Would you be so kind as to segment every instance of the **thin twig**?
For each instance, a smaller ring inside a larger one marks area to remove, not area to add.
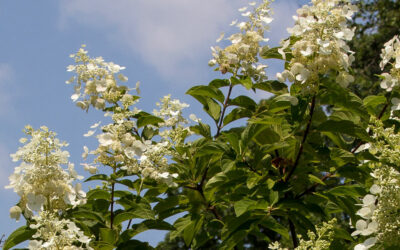
[[[297,154],[295,162],[293,166],[290,170],[288,174],[285,179],[285,182],[287,182],[290,178],[294,172],[297,167],[299,163],[300,158],[303,151],[304,145],[306,140],[309,133],[310,127],[311,127],[312,119],[315,107],[316,98],[316,94],[314,94],[312,98],[312,100],[310,110],[310,117],[307,123],[307,126],[302,139],[299,150],[298,154]]]
[[[228,102],[230,98],[231,92],[232,94],[233,85],[231,82],[230,84],[227,96],[224,102],[222,111],[218,126],[217,127],[217,132],[215,136],[215,138],[219,136],[222,128],[223,126],[223,121],[226,110],[229,105],[228,106]]]
[[[293,246],[294,250],[297,246],[298,248],[298,243],[295,227],[293,223],[289,217],[288,219],[290,231],[292,238]]]

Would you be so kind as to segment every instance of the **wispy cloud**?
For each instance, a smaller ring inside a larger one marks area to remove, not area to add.
[[[110,39],[126,47],[135,54],[140,56],[142,60],[154,67],[162,76],[171,77],[180,72],[195,73],[191,68],[201,59],[206,59],[210,57],[209,46],[213,44],[221,31],[226,28],[236,14],[236,10],[242,3],[236,0],[194,0],[142,1],[122,0],[117,2],[105,0],[70,0],[62,2],[61,8],[62,12],[62,22],[68,25],[68,20],[78,22],[95,28],[104,30]]]
[[[202,73],[195,70],[199,63],[205,64],[211,56],[209,47],[214,44],[221,31],[227,30],[231,21],[239,16],[237,9],[247,3],[237,0],[170,0],[166,1],[160,0],[141,1],[121,0],[117,2],[105,0],[63,0],[61,4],[61,23],[67,26],[74,22],[86,25],[93,28],[101,30],[114,42],[125,47],[132,53],[139,56],[144,62],[154,67],[156,71],[164,77],[172,79],[179,74],[192,75]],[[276,21],[272,24],[271,31],[269,35],[272,41],[276,43],[283,37],[287,37],[286,27],[291,25],[291,16],[297,6],[290,0],[273,3]]]

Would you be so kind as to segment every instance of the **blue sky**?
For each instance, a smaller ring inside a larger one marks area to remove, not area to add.
[[[106,61],[112,61],[127,68],[123,73],[128,76],[132,88],[137,81],[141,82],[141,100],[138,108],[151,112],[159,98],[170,93],[177,98],[191,105],[186,114],[195,113],[201,118],[205,118],[200,106],[183,93],[190,87],[199,84],[205,84],[214,78],[223,77],[207,66],[207,62],[211,58],[210,47],[216,45],[215,41],[222,31],[229,33],[231,21],[241,17],[237,9],[247,4],[245,0],[126,0],[114,1],[100,0],[20,1],[2,0],[0,4],[0,183],[2,187],[8,184],[8,178],[16,164],[10,161],[9,154],[14,153],[20,145],[18,141],[23,135],[22,130],[25,125],[29,124],[36,128],[44,124],[59,134],[59,138],[70,143],[67,149],[71,155],[70,161],[74,163],[79,172],[86,175],[80,168],[82,149],[83,145],[96,146],[96,140],[83,137],[90,125],[103,118],[101,113],[91,110],[88,114],[75,107],[70,99],[73,89],[64,82],[72,76],[65,69],[72,61],[68,55],[74,53],[82,44],[86,44],[90,54],[94,56],[103,56]],[[302,1],[286,0],[277,0],[273,4],[275,21],[271,24],[270,46],[276,46],[281,39],[287,37],[286,28],[293,24],[292,17]],[[8,235],[25,222],[17,223],[9,218],[9,208],[18,201],[18,197],[12,190],[0,188],[2,222],[0,226],[0,234]],[[164,233],[156,232],[138,234],[137,239],[148,241],[153,245],[163,239]],[[275,72],[281,71],[281,65],[273,61],[267,71],[270,78],[274,78]],[[251,95],[258,100],[266,94]],[[235,94],[245,90],[238,89]]]

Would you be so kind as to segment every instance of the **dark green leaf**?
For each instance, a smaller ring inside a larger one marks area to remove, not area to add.
[[[254,84],[253,87],[253,88],[262,90],[278,95],[288,93],[288,89],[287,85],[278,81],[274,80],[269,80],[271,81],[266,81],[259,83]]]
[[[150,114],[144,113],[146,112],[141,112],[141,114],[137,120],[137,124],[138,128],[143,127],[147,125],[153,125],[157,126],[160,123],[164,122],[164,120],[156,116],[154,116]]]
[[[328,120],[320,125],[319,127],[318,125],[318,130],[320,131],[337,132],[346,134],[366,141],[370,141],[371,139],[365,129],[361,128],[352,122],[347,120],[336,121],[334,120]]]
[[[105,190],[97,188],[90,190],[87,194],[87,199],[101,199],[110,200],[111,196],[109,192]]]
[[[230,85],[230,83],[228,79],[216,79],[212,80],[209,84],[209,86],[217,88],[225,87]]]

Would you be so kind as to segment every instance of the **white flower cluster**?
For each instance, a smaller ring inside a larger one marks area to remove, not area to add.
[[[353,14],[357,11],[357,7],[350,4],[348,0],[312,0],[312,6],[306,5],[296,11],[299,16],[294,16],[295,26],[288,29],[291,38],[281,42],[282,48],[278,51],[286,60],[286,52],[291,52],[292,57],[289,64],[289,68],[281,73],[277,73],[278,80],[282,82],[286,81],[313,84],[317,83],[319,75],[334,74],[337,83],[344,87],[354,80],[354,77],[348,73],[350,66],[354,60],[353,53],[345,42],[352,39],[354,35],[354,31],[348,27],[347,21],[352,19]]]
[[[188,121],[183,118],[181,110],[189,106],[176,100],[171,100],[170,96],[165,96],[160,105],[160,110],[153,113],[164,120],[158,127],[164,128],[159,134],[162,138],[160,142],[144,141],[140,135],[134,117],[142,111],[132,107],[139,97],[130,95],[128,86],[118,84],[117,79],[123,82],[127,81],[127,77],[121,74],[115,76],[124,68],[111,62],[107,64],[101,57],[91,58],[87,55],[87,51],[82,48],[75,54],[71,55],[75,60],[76,65],[68,65],[68,71],[75,71],[78,77],[72,77],[67,83],[76,82],[75,93],[71,98],[75,101],[82,98],[77,104],[82,108],[87,110],[91,105],[98,109],[110,111],[104,115],[112,117],[113,123],[101,127],[102,133],[97,136],[99,147],[89,153],[97,156],[93,164],[83,163],[84,169],[95,175],[97,171],[97,163],[111,167],[115,170],[119,168],[126,171],[130,174],[139,174],[146,178],[154,179],[172,185],[176,174],[171,174],[167,171],[168,163],[167,157],[171,155],[171,147],[175,144],[181,144],[189,130],[182,126]],[[93,136],[100,123],[96,123],[85,136]],[[85,146],[82,156],[86,159],[90,150]],[[135,88],[139,94],[139,81]],[[106,108],[106,102],[112,105]]]
[[[240,32],[233,34],[228,39],[233,43],[229,46],[223,49],[217,46],[212,48],[211,46],[213,58],[209,61],[209,65],[212,66],[218,65],[218,70],[224,74],[228,72],[235,75],[239,73],[251,77],[256,81],[262,81],[267,79],[265,71],[266,65],[259,63],[258,56],[262,49],[261,42],[266,42],[270,39],[264,38],[264,32],[269,29],[269,24],[273,19],[271,18],[270,1],[268,0],[264,0],[263,3],[256,7],[255,8],[256,2],[250,2],[248,6],[239,9],[243,16],[249,19],[247,22],[239,22],[236,20],[231,23],[232,27],[234,25],[240,29]],[[223,33],[217,41],[218,43],[223,37]],[[254,8],[254,11],[249,11],[248,8]]]
[[[32,217],[34,211],[49,210],[64,210],[70,206],[75,206],[84,203],[86,194],[81,189],[80,182],[73,186],[74,181],[83,177],[77,175],[73,164],[68,162],[69,155],[68,151],[63,151],[62,147],[67,146],[67,142],[61,142],[56,138],[56,134],[43,125],[39,130],[35,130],[30,126],[26,126],[24,131],[26,135],[32,137],[29,139],[23,137],[20,141],[26,145],[19,148],[17,152],[11,155],[14,162],[23,161],[17,168],[16,166],[14,173],[9,177],[10,183],[6,188],[12,188],[21,198],[17,206],[10,209],[10,216],[18,220],[22,211],[27,218]],[[68,171],[64,170],[60,165],[68,165]]]
[[[159,110],[154,109],[153,114],[163,119],[165,121],[159,124],[159,128],[165,128],[159,134],[165,141],[169,141],[171,143],[178,144],[182,144],[186,136],[191,131],[183,125],[188,124],[188,120],[182,116],[182,110],[190,106],[186,103],[182,103],[177,99],[171,100],[171,96],[167,95],[162,98],[160,103],[155,104],[159,107]]]
[[[309,231],[308,230],[307,235],[309,239],[310,240],[305,240],[300,237],[302,236],[299,236],[300,240],[299,245],[296,249],[297,250],[318,249],[329,249],[330,246],[333,239],[334,232],[334,228],[336,223],[336,219],[334,217],[333,219],[327,222],[323,222],[322,225],[316,227],[317,234],[313,233],[315,232]]]
[[[322,227],[321,225],[316,227],[316,233],[312,232],[313,231],[308,231],[307,235],[309,240],[302,239],[301,235],[298,235],[300,241],[298,247],[294,248],[297,250],[320,249],[329,249],[330,246],[333,239],[334,233],[334,228],[337,221],[334,217],[333,219],[327,222],[323,222]],[[282,250],[287,250],[287,248],[282,248],[279,242],[274,242],[269,245],[269,249]]]
[[[54,213],[45,212],[41,212],[39,216],[32,217],[36,224],[30,224],[30,228],[36,229],[36,233],[32,237],[38,240],[30,240],[28,248],[34,250],[56,250],[60,249],[67,250],[92,249],[89,245],[91,239],[83,234],[83,232],[78,228],[74,222],[67,219],[60,220]]]
[[[121,85],[117,85],[117,81],[125,82],[129,79],[119,72],[125,68],[111,62],[105,62],[103,57],[91,58],[86,54],[88,53],[84,48],[84,44],[76,54],[72,54],[70,57],[74,58],[76,65],[69,65],[66,71],[75,72],[77,76],[71,77],[66,83],[68,84],[77,82],[75,86],[74,85],[75,93],[70,97],[74,102],[77,101],[77,106],[78,106],[87,111],[90,105],[98,109],[103,109],[106,107],[106,103],[114,104],[124,98],[126,102],[131,102],[133,97],[125,96],[124,95],[128,90],[127,86]]]
[[[370,189],[370,193],[364,197],[362,207],[357,213],[362,219],[356,221],[356,231],[352,232],[352,236],[360,235],[365,236],[371,236],[362,243],[358,244],[355,248],[357,250],[367,249],[375,245],[400,246],[400,173],[397,168],[400,163],[400,135],[395,133],[393,128],[384,128],[382,122],[376,119],[372,119],[372,126],[370,127],[374,133],[372,137],[376,140],[369,147],[369,152],[374,155],[379,159],[379,163],[372,162],[368,162],[369,167],[373,169],[372,177],[374,177],[374,183]]]
[[[382,61],[381,59],[380,66],[383,71],[388,64],[391,66],[389,74],[386,72],[381,74],[382,81],[380,85],[382,88],[389,92],[393,90],[394,88],[398,88],[400,79],[400,43],[399,36],[395,36],[390,40],[384,44],[384,48],[382,50],[381,55]],[[392,105],[391,109],[393,113],[394,110],[400,110],[400,99],[395,97],[391,99]]]
[[[400,204],[400,172],[394,168],[381,163],[375,164],[371,164],[369,165],[375,169],[372,175],[374,178],[374,184],[370,189],[370,194],[367,194],[363,199],[363,203],[362,207],[357,213],[362,219],[358,220],[356,224],[356,231],[352,233],[352,236],[358,235],[371,236],[362,243],[356,245],[355,250],[361,250],[368,249],[373,246],[400,246],[400,214],[399,210]]]
[[[131,111],[117,107],[112,115],[113,123],[102,127],[103,133],[97,136],[99,143],[99,147],[90,153],[96,155],[95,163],[99,163],[116,168],[117,167],[128,172],[128,174],[140,174],[145,178],[149,178],[169,184],[173,186],[173,178],[177,178],[177,174],[170,174],[168,171],[168,157],[173,156],[174,152],[172,149],[175,145],[181,145],[189,132],[188,128],[182,126],[188,122],[182,115],[182,109],[189,106],[177,100],[171,100],[170,95],[164,97],[157,105],[161,108],[153,112],[155,116],[162,118],[165,121],[159,124],[159,129],[163,129],[159,134],[161,138],[160,142],[145,141],[133,131],[137,131],[136,124],[131,118],[140,111]],[[97,171],[97,167],[87,164],[83,164],[87,170],[93,174]],[[84,156],[86,157],[89,149],[85,148]],[[89,131],[87,135],[92,135],[96,131]],[[97,124],[91,127],[95,128]]]

